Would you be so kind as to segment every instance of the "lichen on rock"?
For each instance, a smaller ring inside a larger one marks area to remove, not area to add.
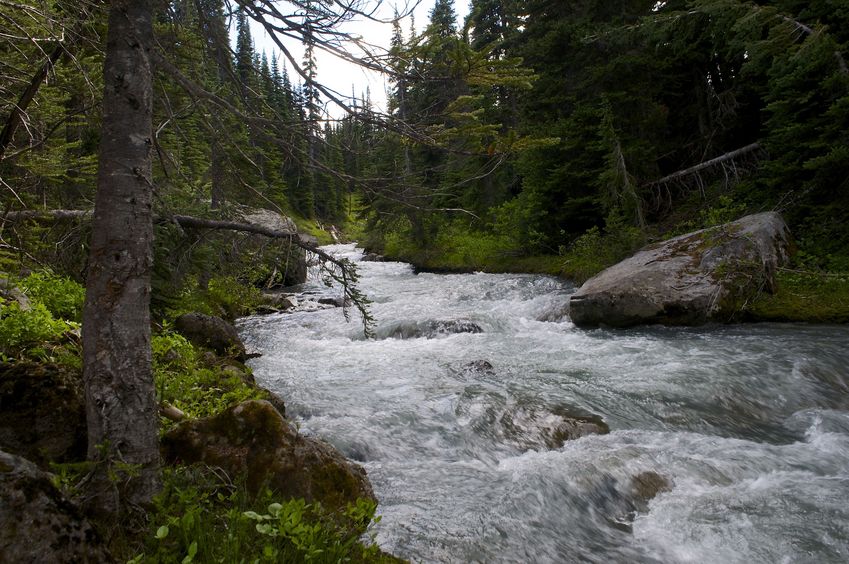
[[[570,316],[575,325],[587,327],[601,326],[624,327],[642,324],[698,325],[710,321],[728,322],[734,319],[745,304],[760,291],[773,291],[776,270],[788,261],[793,246],[789,231],[780,215],[773,211],[744,217],[732,223],[687,234],[644,248],[631,257],[605,270],[586,282],[570,299]]]

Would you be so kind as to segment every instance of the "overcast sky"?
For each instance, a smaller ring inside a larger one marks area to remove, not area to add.
[[[375,109],[386,110],[386,80],[382,75],[343,61],[328,53],[317,51],[318,81],[324,85],[347,97],[351,97],[352,87],[359,98],[368,89]],[[360,36],[368,43],[378,46],[384,49],[388,48],[392,32],[392,25],[388,23],[382,24],[377,22],[360,20],[346,24],[343,31]],[[252,22],[251,30],[256,50],[261,53],[265,51],[269,58],[278,50],[267,34],[258,24]],[[421,0],[414,12],[416,30],[420,33],[427,25],[435,0]],[[455,0],[455,10],[458,15],[458,25],[461,25],[468,12],[468,0]],[[396,2],[392,0],[385,0],[378,15],[383,19],[391,19]],[[293,42],[286,42],[287,47],[295,58],[299,61],[303,58],[303,46]],[[405,38],[408,37],[411,23],[410,18],[405,18],[402,23]],[[342,112],[331,104],[326,108],[333,117],[340,117]],[[287,64],[293,84],[301,81]],[[403,12],[405,4],[403,0],[399,0],[397,4],[399,12]]]

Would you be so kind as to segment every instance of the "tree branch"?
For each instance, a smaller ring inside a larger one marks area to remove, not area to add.
[[[6,150],[13,138],[16,131],[23,121],[23,116],[50,71],[66,50],[62,43],[57,43],[52,52],[48,55],[47,59],[32,78],[28,86],[24,91],[16,104],[12,109],[0,134],[0,160],[2,160]]]

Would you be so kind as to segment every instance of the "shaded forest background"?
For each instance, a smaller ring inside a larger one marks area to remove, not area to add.
[[[216,0],[182,0],[160,4],[156,23],[157,59],[154,108],[156,209],[159,215],[186,213],[208,217],[231,217],[239,204],[274,209],[295,218],[303,230],[326,224],[346,225],[368,246],[395,256],[439,267],[480,267],[515,262],[520,256],[561,255],[586,247],[595,256],[609,252],[611,261],[651,239],[753,211],[775,209],[785,214],[811,267],[848,271],[846,214],[849,177],[849,84],[846,56],[849,7],[837,0],[752,2],[726,0],[634,1],[472,0],[467,21],[458,23],[451,0],[438,0],[423,31],[397,20],[388,54],[378,62],[390,76],[389,109],[379,112],[369,99],[332,95],[315,82],[314,45],[305,22],[305,59],[297,61],[255,50],[245,9]],[[5,212],[26,209],[86,209],[92,206],[97,163],[105,15],[100,3],[30,2],[0,4],[8,32],[2,44],[0,115],[6,120],[2,144],[0,204]],[[4,225],[0,258],[7,265],[37,261],[79,277],[85,252],[66,252],[85,247],[85,228]],[[160,235],[157,256],[158,287],[173,293],[189,273],[201,279],[231,258],[200,241]],[[336,96],[346,104],[345,118],[330,119],[324,108]],[[44,78],[21,113],[14,110],[41,72]],[[248,273],[239,274],[257,281],[272,274],[259,266]],[[599,265],[567,270],[580,280]],[[14,115],[22,124],[6,135]]]

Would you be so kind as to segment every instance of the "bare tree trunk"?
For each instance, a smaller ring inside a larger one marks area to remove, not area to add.
[[[83,351],[89,449],[89,459],[98,462],[89,485],[91,507],[102,515],[116,516],[133,506],[148,504],[160,487],[156,405],[151,365],[150,320],[150,277],[153,239],[151,166],[152,130],[152,77],[149,56],[153,32],[151,0],[113,0],[110,7],[104,76],[103,117],[96,196],[89,258],[86,301],[83,314]]]

